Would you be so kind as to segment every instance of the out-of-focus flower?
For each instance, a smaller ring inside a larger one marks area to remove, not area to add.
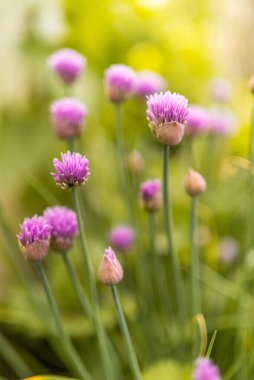
[[[146,211],[150,212],[154,212],[158,210],[161,206],[162,199],[161,201],[160,181],[156,179],[157,180],[149,180],[141,184],[140,193],[140,197],[142,205]]]
[[[215,366],[211,360],[206,358],[201,358],[196,361],[195,368],[193,375],[193,380],[221,380],[221,378],[219,370],[217,366]]]
[[[137,75],[136,86],[135,93],[143,99],[146,99],[146,96],[152,95],[158,92],[165,90],[166,86],[166,82],[164,78],[162,76],[155,72],[148,70],[143,70],[137,73]]]
[[[48,62],[49,67],[62,79],[65,84],[69,85],[73,83],[81,74],[86,64],[86,60],[82,55],[77,52],[73,50],[68,48],[64,48],[56,52],[49,57]]]
[[[229,237],[224,237],[226,238],[221,239],[219,244],[220,256],[220,261],[226,264],[233,262],[235,260],[239,253],[239,246],[238,242],[234,239]]]
[[[203,193],[206,189],[206,182],[204,178],[201,174],[191,168],[189,169],[184,181],[184,187],[186,192],[192,197],[197,196]]]
[[[68,251],[72,247],[73,241],[78,232],[78,224],[76,214],[74,211],[63,206],[57,206],[51,207],[46,209],[43,215],[48,224],[51,228],[51,241],[50,243],[51,247],[54,251],[63,253]]]
[[[131,250],[134,240],[134,232],[132,228],[128,226],[123,225],[119,225],[114,228],[110,231],[109,240],[110,244],[116,249],[120,251],[122,253],[126,253]]]
[[[118,103],[127,100],[134,93],[136,84],[136,75],[134,71],[129,67],[125,65],[121,64],[114,64],[109,67],[105,72],[105,81],[106,93],[109,99],[113,102]]]
[[[249,82],[248,83],[250,91],[254,94],[254,75],[253,73],[249,79]]]
[[[79,135],[82,131],[85,115],[86,117],[86,108],[84,104],[80,100],[69,98],[64,98],[53,102],[50,107],[51,118],[56,135],[61,139],[70,139],[75,137]]]
[[[54,169],[55,167],[56,172],[51,172],[51,174],[54,178],[56,182],[62,189],[66,189],[84,184],[84,183],[88,178],[90,174],[88,166],[88,161],[86,157],[79,154],[75,152],[71,153],[69,150],[67,153],[61,153],[62,162],[56,158],[54,158],[53,163]]]
[[[99,267],[98,274],[99,281],[107,285],[115,285],[119,283],[123,278],[123,271],[122,267],[120,263],[117,259],[115,255],[115,253],[111,247],[108,247],[104,252],[104,254],[101,262]]]
[[[198,106],[193,105],[189,107],[189,111],[186,122],[186,126],[185,131],[186,135],[191,136],[189,137],[200,135],[204,133],[208,130],[209,124],[209,116],[208,112],[205,108]]]
[[[157,93],[148,97],[147,102],[147,118],[149,122],[149,126],[156,137],[162,144],[167,145],[175,145],[181,142],[184,134],[184,126],[188,113],[187,107],[188,103],[187,99],[183,96],[175,93],[171,93],[168,91],[164,93]]]
[[[213,109],[210,111],[209,120],[209,132],[214,135],[229,135],[234,133],[236,129],[236,120],[233,114],[230,110],[220,109]]]
[[[231,85],[229,81],[223,78],[215,77],[214,79],[213,77],[209,84],[211,97],[216,101],[225,103],[229,101],[231,96],[232,90]]]
[[[21,227],[20,233],[17,236],[20,246],[25,258],[30,261],[40,261],[48,254],[49,246],[50,239],[51,229],[45,218],[35,215],[31,218],[25,218],[23,222],[20,227]]]
[[[127,160],[127,166],[130,172],[135,173],[141,173],[144,167],[144,161],[142,156],[140,152],[136,150],[133,150],[133,151],[129,153]]]

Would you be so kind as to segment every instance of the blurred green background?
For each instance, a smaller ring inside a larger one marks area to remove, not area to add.
[[[103,85],[104,70],[113,63],[126,63],[136,70],[153,69],[165,77],[171,90],[184,94],[190,102],[210,106],[209,82],[213,76],[223,77],[231,83],[232,95],[229,105],[237,118],[237,130],[235,134],[218,142],[215,156],[201,154],[204,141],[197,144],[197,154],[204,162],[206,171],[213,163],[211,159],[217,157],[217,181],[202,199],[200,218],[203,234],[202,253],[215,270],[218,266],[219,244],[220,237],[230,236],[242,243],[245,211],[244,195],[247,161],[251,99],[246,83],[253,70],[254,53],[253,26],[254,1],[250,0],[125,0],[65,0],[0,0],[0,167],[1,177],[0,198],[3,223],[0,239],[0,329],[23,355],[30,360],[38,371],[60,371],[61,365],[46,354],[48,348],[43,327],[31,308],[19,269],[26,267],[18,250],[15,236],[24,217],[39,214],[49,205],[60,203],[70,205],[69,194],[56,187],[49,173],[52,169],[52,159],[66,150],[65,143],[56,140],[50,124],[48,110],[50,102],[64,95],[64,90],[60,82],[47,68],[46,61],[49,54],[62,47],[71,47],[82,53],[87,59],[88,64],[86,72],[73,88],[73,95],[85,101],[89,112],[85,130],[79,142],[81,152],[90,159],[91,177],[82,192],[93,260],[96,269],[107,240],[108,231],[114,224],[127,222],[127,214],[117,187],[114,158],[114,114],[111,106],[105,97]],[[139,99],[132,99],[124,106],[124,129],[127,149],[139,149],[144,156],[146,165],[144,178],[161,177],[160,148],[151,135],[146,123],[145,106]],[[59,257],[52,257],[48,267],[49,276],[71,332],[80,347],[96,366],[96,355],[88,351],[92,334],[81,318],[75,297],[69,289]],[[184,193],[182,182],[189,163],[181,147],[175,151],[176,162],[172,169],[174,185],[173,194],[177,240],[183,262],[188,264],[188,213],[189,201]],[[216,327],[221,310],[230,312],[230,303],[225,306],[224,299],[215,308],[216,294],[211,294],[210,332]],[[218,358],[233,337],[227,331],[231,328],[230,321],[221,333],[223,342],[216,352]],[[6,361],[0,357],[0,375],[15,378]],[[115,326],[115,314],[105,308],[105,318],[109,329]],[[237,265],[223,269],[232,280],[238,275]],[[130,316],[135,313],[131,296],[126,298],[126,309]],[[159,237],[161,251],[165,248],[163,232]],[[37,283],[38,298],[44,302],[40,287]],[[148,366],[153,361],[147,354],[144,364]],[[143,239],[146,248],[146,226],[144,226]],[[73,255],[78,266],[78,256],[75,248]],[[222,366],[228,369],[228,359]],[[85,335],[87,344],[82,346]]]

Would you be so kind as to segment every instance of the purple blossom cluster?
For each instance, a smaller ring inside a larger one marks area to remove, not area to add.
[[[200,106],[196,106],[194,105],[189,107],[189,111],[186,122],[186,127],[185,131],[188,136],[196,136],[204,133],[208,131],[210,120],[208,111],[204,108]]]
[[[135,93],[143,99],[146,99],[147,96],[155,94],[156,92],[160,92],[164,90],[166,87],[166,82],[164,78],[160,75],[157,73],[150,70],[143,70],[137,73],[136,86]]]
[[[196,361],[196,363],[193,378],[195,380],[221,380],[221,375],[220,377],[219,369],[213,363],[210,359],[205,358],[201,358]]]
[[[139,194],[143,208],[147,211],[150,212],[154,212],[158,210],[161,206],[161,190],[160,192],[161,185],[159,180],[155,179],[156,180],[149,180],[141,184],[140,190],[140,194]]]
[[[50,107],[50,112],[53,125],[56,134],[59,138],[64,139],[69,139],[77,136],[81,133],[83,125],[84,119],[87,113],[85,105],[79,100],[71,98],[63,98],[53,102]]]
[[[56,207],[47,208],[42,216],[35,216],[31,218],[25,218],[21,226],[21,230],[17,237],[25,257],[32,261],[38,261],[48,254],[49,246],[55,251],[60,252],[66,252],[71,248],[73,241],[78,232],[78,224],[75,212],[63,206],[54,206]]]
[[[56,171],[51,173],[55,180],[57,185],[59,185],[62,189],[66,189],[77,186],[82,185],[88,178],[90,174],[88,166],[88,161],[86,157],[79,154],[75,152],[71,153],[69,150],[67,153],[61,154],[62,162],[56,158],[53,161],[53,165]]]
[[[140,194],[141,198],[143,201],[147,201],[154,197],[160,190],[160,181],[156,179],[157,180],[149,180],[145,182],[141,185]]]
[[[181,124],[185,124],[188,113],[188,102],[186,98],[182,95],[181,95],[167,91],[164,93],[162,92],[149,96],[147,100],[147,116],[149,123],[155,126],[158,126],[165,123],[176,122]]]
[[[23,222],[20,227],[20,232],[17,236],[19,242],[24,256],[27,260],[34,261],[40,260],[44,258],[48,253],[51,230],[51,227],[44,218],[36,215],[31,218],[25,218]]]
[[[136,84],[136,75],[134,71],[129,67],[125,65],[121,64],[114,64],[109,67],[105,72],[105,80],[106,92],[108,97],[111,101],[116,103],[121,102],[127,99],[134,93]]]
[[[69,85],[73,83],[80,75],[85,67],[86,61],[82,55],[77,52],[73,50],[68,48],[64,48],[56,52],[50,56],[48,60],[48,64],[52,71],[53,71],[62,79],[65,84]]]
[[[51,228],[51,245],[52,249],[58,252],[64,252],[68,251],[71,247],[74,239],[78,232],[78,223],[76,214],[74,211],[63,206],[57,206],[53,207],[45,209],[43,216],[48,224]]]
[[[134,240],[134,232],[132,228],[128,226],[123,225],[119,225],[111,230],[110,232],[109,239],[110,244],[116,249],[120,251],[122,253],[126,253],[131,250]]]

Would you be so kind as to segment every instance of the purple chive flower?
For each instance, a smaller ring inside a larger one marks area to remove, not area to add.
[[[156,179],[157,180],[149,180],[145,182],[141,185],[140,192],[140,198],[143,206],[146,211],[150,212],[154,212],[158,210],[161,206],[161,192],[160,190],[161,186],[160,181]]]
[[[69,98],[64,98],[56,101],[51,104],[50,108],[50,112],[53,125],[56,135],[61,139],[70,139],[77,136],[81,133],[85,116],[86,116],[86,108],[84,104],[80,100]]]
[[[43,215],[48,224],[51,228],[51,247],[54,251],[63,253],[67,251],[72,247],[73,241],[78,232],[78,224],[76,214],[75,212],[68,208],[63,206],[57,206],[49,208],[45,210]]]
[[[209,119],[209,132],[214,135],[229,135],[234,133],[236,129],[236,120],[234,116],[231,111],[227,110],[212,109],[210,112]]]
[[[99,267],[98,274],[99,281],[107,285],[115,285],[119,283],[123,278],[123,271],[122,267],[120,263],[117,259],[114,252],[111,247],[108,247],[104,252],[104,254],[101,262]]]
[[[62,161],[61,161],[54,157],[53,163],[56,173],[52,172],[51,173],[55,180],[57,185],[58,185],[63,189],[67,189],[71,187],[82,185],[88,178],[90,174],[88,166],[88,161],[85,156],[83,156],[78,153],[68,151],[66,154],[61,153]]]
[[[208,130],[209,122],[209,116],[208,111],[203,108],[204,107],[196,106],[189,106],[189,111],[186,122],[186,130],[185,128],[186,135],[190,136],[190,137],[199,135],[204,133]]]
[[[119,225],[111,230],[110,234],[109,239],[110,244],[116,249],[120,251],[121,253],[125,253],[131,250],[134,240],[134,232],[132,228],[127,226],[121,225]]]
[[[125,65],[121,64],[114,64],[109,67],[105,72],[105,82],[106,92],[108,97],[111,101],[116,103],[121,102],[128,99],[135,91],[136,79],[136,75],[134,71],[129,67]]]
[[[85,66],[86,62],[85,58],[77,52],[73,50],[68,48],[64,48],[56,52],[49,57],[48,62],[49,67],[57,74],[58,74],[65,84],[69,85],[73,83],[82,72]]]
[[[162,76],[155,72],[148,70],[144,70],[137,73],[136,88],[135,93],[139,96],[145,100],[146,96],[155,94],[157,92],[163,91],[166,87],[166,82]]]
[[[165,145],[175,145],[181,142],[184,134],[184,126],[188,113],[187,107],[188,103],[187,99],[183,96],[178,94],[167,91],[168,92],[162,93],[158,93],[151,95],[147,98],[147,118],[149,122],[149,125],[152,130],[154,134],[161,143]]]
[[[21,249],[26,259],[32,261],[37,261],[41,260],[48,254],[50,237],[51,229],[48,223],[43,217],[39,217],[36,215],[31,218],[25,218],[23,222],[20,227],[21,227],[20,233],[17,236]]]
[[[231,96],[232,90],[230,83],[226,79],[217,77],[216,77],[211,80],[209,85],[210,89],[210,93],[213,100],[224,103],[228,102]]]
[[[205,358],[201,358],[196,361],[195,365],[195,369],[193,375],[193,380],[221,380],[221,378],[219,370],[213,363],[210,359]]]

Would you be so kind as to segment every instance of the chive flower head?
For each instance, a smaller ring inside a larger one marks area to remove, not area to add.
[[[51,172],[51,174],[54,178],[57,184],[63,189],[67,189],[71,187],[80,186],[86,182],[90,174],[88,166],[88,161],[86,157],[79,154],[75,152],[71,153],[69,150],[67,153],[61,153],[61,161],[54,157],[53,164],[56,172]]]

